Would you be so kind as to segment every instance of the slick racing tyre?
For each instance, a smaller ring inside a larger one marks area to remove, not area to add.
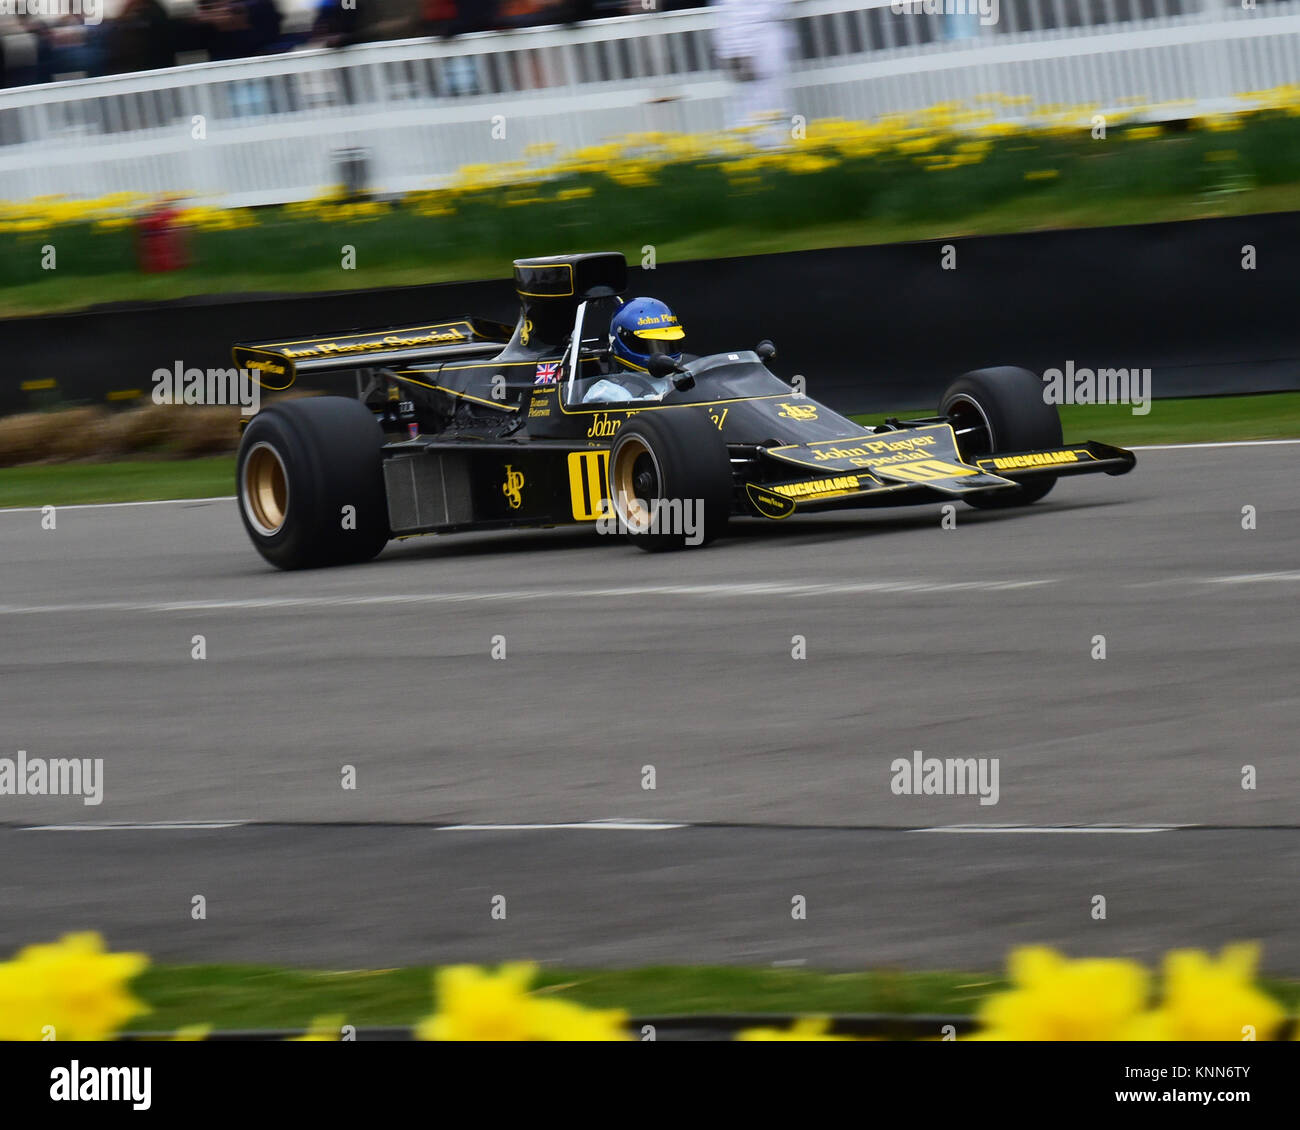
[[[959,451],[967,462],[992,454],[1054,448],[1062,445],[1062,433],[1057,406],[1045,402],[1042,382],[1034,373],[1020,368],[1000,367],[972,371],[951,382],[940,403],[940,414],[949,418],[956,434]],[[1036,475],[1017,486],[966,495],[963,499],[976,508],[997,509],[1027,505],[1044,497],[1056,483],[1055,475]]]
[[[294,400],[274,405],[256,415],[243,433],[237,460],[237,495],[242,522],[259,553],[273,565],[287,570],[367,562],[380,552],[390,537],[381,455],[383,433],[373,414],[358,401],[337,396]]]
[[[731,512],[733,481],[728,451],[722,436],[703,409],[682,408],[640,412],[621,425],[610,451],[607,489],[621,530],[632,543],[647,551],[662,551],[706,544],[723,533]]]

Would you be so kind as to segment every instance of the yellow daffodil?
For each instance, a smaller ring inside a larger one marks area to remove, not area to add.
[[[25,947],[13,960],[0,964],[0,1040],[41,1040],[51,1033],[56,1040],[102,1040],[113,1036],[132,1018],[149,1010],[127,990],[127,983],[146,967],[149,959],[140,953],[105,953],[102,938],[96,933],[69,934],[58,942]]]
[[[315,1017],[305,1035],[290,1038],[290,1042],[338,1042],[341,1037],[341,1030],[344,1024],[344,1016],[340,1014],[332,1014]]]
[[[438,970],[435,976],[435,989],[439,1012],[419,1024],[416,1030],[417,1038],[427,1040],[515,1041],[529,1039],[528,988],[536,974],[536,966],[528,963],[504,964],[495,975],[475,966],[452,966]]]
[[[761,1027],[742,1030],[735,1038],[739,1041],[766,1042],[829,1042],[852,1041],[853,1037],[833,1035],[829,1033],[830,1019],[826,1017],[805,1017],[795,1021],[789,1029],[765,1028]]]
[[[1072,1040],[1085,1041],[1118,1039],[1143,1008],[1148,993],[1148,974],[1138,963],[1120,959],[1091,959],[1071,960],[1046,947],[1024,947],[1013,951],[1007,964],[1013,989],[993,994],[983,1002],[977,1014],[985,1028],[974,1038],[993,1040]]]
[[[1267,1040],[1275,1036],[1285,1016],[1281,1006],[1253,985],[1259,947],[1249,943],[1225,946],[1217,960],[1200,950],[1176,950],[1165,957],[1162,1001],[1158,1008],[1135,1023],[1126,1037],[1133,1039],[1201,1041],[1205,1040],[1238,1041],[1245,1039]]]
[[[589,1009],[570,1002],[557,999],[533,998],[530,1003],[530,1040],[600,1042],[627,1040],[627,1013],[621,1010],[601,1010]]]
[[[529,990],[538,968],[532,963],[503,964],[496,973],[473,966],[454,966],[441,969],[434,975],[438,1012],[420,1023],[414,1031],[418,1039],[448,1041],[604,1041],[625,1039],[626,1014],[620,1011],[591,1010],[564,1000],[534,996]]]

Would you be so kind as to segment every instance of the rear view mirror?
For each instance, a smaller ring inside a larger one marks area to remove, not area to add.
[[[670,356],[663,354],[654,354],[648,360],[647,371],[653,377],[660,378],[669,377],[678,372],[678,365]]]

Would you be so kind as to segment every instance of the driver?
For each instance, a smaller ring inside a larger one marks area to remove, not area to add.
[[[616,363],[613,372],[594,382],[583,397],[583,402],[623,402],[631,400],[661,399],[674,386],[670,377],[651,377],[647,371],[651,356],[664,353],[680,364],[682,357],[680,346],[686,334],[676,316],[665,303],[653,298],[639,297],[624,303],[612,319],[610,325],[610,357]]]

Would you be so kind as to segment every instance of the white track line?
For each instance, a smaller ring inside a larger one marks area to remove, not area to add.
[[[1281,571],[1275,572],[1219,576],[1206,579],[1207,583],[1218,584],[1286,583],[1300,582],[1300,571]]]
[[[539,588],[405,594],[243,598],[179,601],[112,601],[35,605],[0,604],[0,615],[75,613],[157,612],[170,613],[389,606],[434,605],[538,600],[589,600],[593,598],[690,597],[741,599],[757,597],[799,597],[967,591],[1012,591],[1056,584],[1055,578],[1015,581],[892,581],[870,582],[697,584],[574,588]]]
[[[490,824],[472,824],[435,826],[433,830],[454,832],[477,831],[497,832],[502,831],[576,830],[627,831],[656,831],[675,830],[689,827],[692,825],[676,823],[600,821],[559,823]]]
[[[878,828],[858,829],[830,825],[823,828],[796,829],[814,831],[846,831],[968,834],[1147,834],[1194,828],[1198,825],[1170,824],[1166,825],[956,825],[910,828]],[[603,831],[632,832],[677,830],[697,828],[716,829],[717,825],[675,822],[623,820],[596,820],[579,822],[483,823],[448,825],[424,824],[431,831],[464,832],[573,831]],[[17,827],[19,831],[88,832],[93,831],[171,831],[222,830],[247,826],[251,821],[236,820],[221,822],[76,823]],[[762,825],[747,826],[747,830],[764,830]],[[422,825],[394,825],[404,829]],[[768,830],[790,830],[777,825]]]
[[[1221,448],[1290,445],[1300,444],[1300,439],[1271,439],[1267,440],[1237,441],[1206,442],[1179,444],[1147,445],[1134,446],[1127,449],[1134,451],[1182,450],[1191,450]]]
[[[626,586],[589,588],[540,588],[394,594],[139,601],[109,601],[51,604],[0,604],[0,615],[26,615],[144,613],[211,613],[229,611],[317,610],[330,608],[449,605],[535,601],[578,601],[619,598],[701,598],[741,600],[764,597],[789,598],[886,594],[1017,591],[1060,584],[1059,579],[1044,578],[1012,581],[934,581],[924,580],[814,583],[776,582]],[[1148,582],[1133,582],[1126,587],[1137,588],[1300,582],[1300,570],[1265,573],[1171,578]]]
[[[982,834],[1145,834],[1163,832],[1188,827],[1188,825],[1127,826],[1111,825],[1049,826],[992,825],[953,825],[911,829],[909,831],[926,833],[963,834],[969,833]]]
[[[1134,589],[1164,588],[1194,585],[1242,585],[1268,583],[1300,583],[1300,570],[1194,577],[1185,577],[1163,578],[1155,581],[1127,582],[1124,587]]]
[[[234,502],[237,496],[216,496],[205,498],[154,500],[90,504],[53,504],[57,511],[149,506],[214,503],[219,502]],[[25,513],[40,512],[44,510],[43,506],[0,508],[0,514],[11,513]]]

